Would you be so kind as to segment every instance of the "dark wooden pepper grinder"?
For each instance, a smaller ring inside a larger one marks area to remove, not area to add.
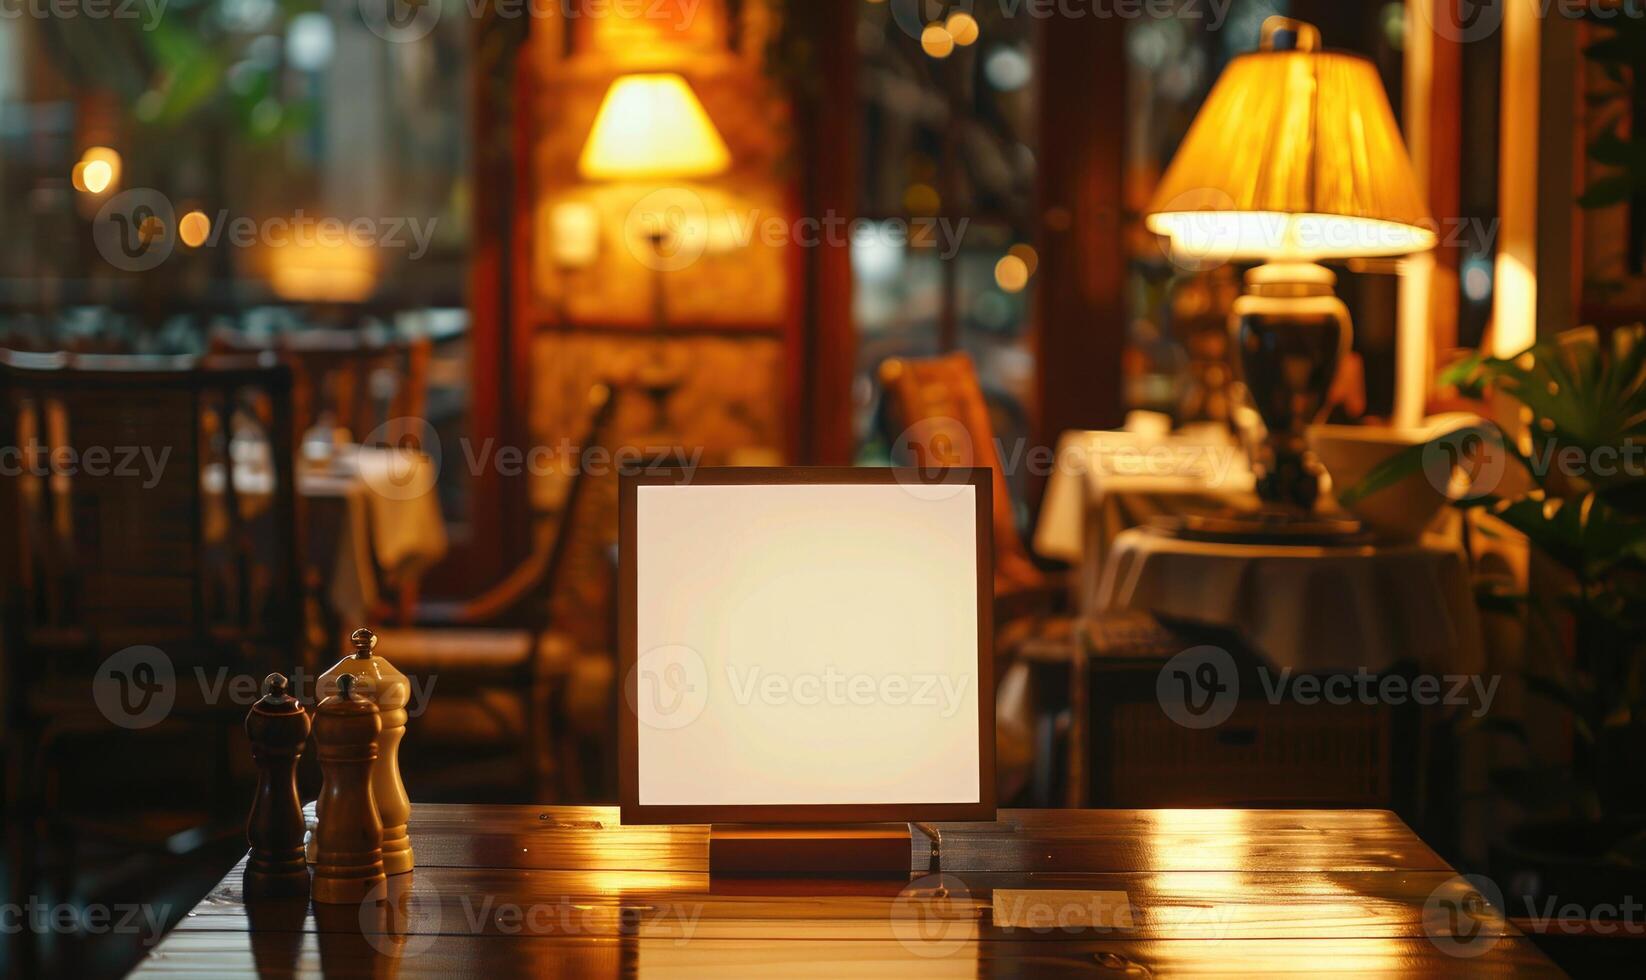
[[[355,690],[357,678],[346,673],[338,678],[338,693],[320,702],[316,709],[315,730],[318,757],[324,780],[317,804],[317,856],[311,895],[316,903],[341,904],[361,902],[373,888],[386,882],[382,852],[383,826],[372,792],[371,772],[377,756],[381,721],[378,706]]]
[[[247,880],[279,890],[288,884],[307,890],[308,876],[304,853],[304,819],[296,782],[296,766],[311,728],[310,719],[295,697],[288,694],[288,679],[280,673],[272,673],[264,680],[265,695],[253,705],[244,723],[258,772],[257,786],[247,826],[247,839],[250,847]]]

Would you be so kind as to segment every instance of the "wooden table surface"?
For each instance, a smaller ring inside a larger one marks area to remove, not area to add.
[[[416,805],[410,826],[419,867],[361,905],[311,907],[306,899],[246,901],[240,864],[152,952],[133,976],[512,977],[702,976],[765,978],[870,976],[979,977],[1212,974],[1563,975],[1393,814],[1381,811],[1267,810],[1004,810],[995,823],[941,824],[938,865],[929,841],[916,834],[908,882],[732,881],[708,876],[706,826],[620,827],[615,807]],[[1120,893],[1100,929],[1074,925],[1090,898],[1066,891]],[[1011,908],[1030,917],[1028,926],[1007,928],[995,920]],[[1006,889],[1059,890],[1059,894],[1025,898]]]

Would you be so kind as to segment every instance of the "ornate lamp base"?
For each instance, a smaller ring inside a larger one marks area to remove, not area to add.
[[[1334,295],[1335,274],[1317,263],[1272,263],[1254,268],[1246,276],[1248,291],[1234,302],[1231,315],[1236,365],[1267,430],[1266,440],[1252,451],[1259,495],[1270,508],[1305,515],[1312,513],[1319,495],[1323,469],[1308,450],[1305,439],[1306,427],[1324,416],[1340,360],[1351,347],[1352,327],[1347,307]]]

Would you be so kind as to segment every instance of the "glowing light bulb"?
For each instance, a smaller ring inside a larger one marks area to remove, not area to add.
[[[121,158],[118,152],[106,146],[93,146],[86,149],[71,173],[71,181],[76,190],[92,194],[100,194],[118,185],[121,171]]]
[[[199,248],[207,239],[211,230],[211,223],[209,217],[203,212],[199,210],[193,210],[183,215],[178,224],[179,236],[184,245],[191,248]]]
[[[954,38],[944,26],[940,24],[934,23],[927,26],[923,31],[920,39],[922,48],[926,54],[936,59],[947,58],[953,51],[955,44]]]
[[[1028,273],[1031,277],[1037,271],[1039,258],[1037,252],[1031,245],[1024,243],[1018,243],[1008,249],[1008,255],[1018,257],[1025,265]]]
[[[99,194],[106,190],[112,182],[113,176],[113,169],[107,162],[100,160],[94,160],[84,164],[80,172],[81,182],[87,192],[94,194]]]
[[[998,286],[1007,293],[1016,293],[1024,290],[1030,276],[1030,271],[1024,260],[1016,255],[1009,254],[1000,258],[995,267],[995,278]]]
[[[968,46],[976,42],[980,34],[980,28],[978,23],[972,15],[963,11],[956,11],[950,15],[944,24],[944,28],[952,38],[955,44],[962,46]]]

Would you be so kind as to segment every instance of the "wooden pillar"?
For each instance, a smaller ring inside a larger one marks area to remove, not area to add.
[[[856,365],[856,336],[852,310],[853,288],[850,244],[825,235],[818,247],[803,249],[803,344],[789,356],[799,358],[798,370],[788,373],[792,383],[800,386],[801,417],[800,462],[821,465],[850,464],[855,451],[851,391]],[[803,95],[797,109],[804,170],[801,193],[804,215],[818,219],[837,218],[848,223],[856,216],[858,179],[857,132],[859,114],[857,36],[858,17],[850,5],[791,3],[788,14],[797,19],[795,35],[808,38],[816,47],[816,76],[822,80],[816,91]]]
[[[524,266],[517,249],[525,233],[515,220],[524,192],[517,110],[519,52],[529,18],[503,17],[489,4],[475,25],[473,36],[472,138],[475,146],[473,253],[469,275],[470,349],[471,378],[468,436],[476,446],[494,438],[498,445],[526,446],[527,389],[529,350],[520,350],[516,309]],[[470,538],[457,544],[453,570],[472,591],[473,583],[494,580],[520,557],[529,538],[529,492],[524,478],[505,479],[493,466],[472,475],[470,486]],[[443,446],[444,467],[467,465],[461,446]]]
[[[1576,134],[1572,103],[1575,85],[1577,24],[1565,17],[1543,16],[1539,0],[1505,0],[1501,100],[1500,227],[1491,351],[1500,356],[1514,355],[1535,341],[1539,333],[1552,333],[1575,326],[1575,300],[1571,270],[1574,182],[1572,147]]]
[[[1040,374],[1037,437],[1049,445],[1067,428],[1115,428],[1124,420],[1121,364],[1129,316],[1126,298],[1127,254],[1121,209],[1124,198],[1126,111],[1125,18],[1055,17],[1042,20],[1040,42],[1041,57],[1038,243],[1041,257],[1036,283],[1038,369]]]
[[[1405,136],[1419,186],[1439,227],[1440,245],[1432,252],[1414,256],[1402,263],[1394,418],[1396,425],[1414,426],[1422,419],[1435,368],[1436,352],[1457,347],[1461,240],[1457,232],[1461,215],[1462,91],[1462,45],[1454,35],[1434,28],[1448,14],[1440,8],[1453,0],[1407,0],[1403,119]]]
[[[1575,260],[1580,252],[1575,240],[1578,187],[1577,162],[1584,151],[1577,110],[1580,21],[1567,16],[1546,14],[1539,19],[1540,65],[1539,100],[1537,204],[1539,289],[1537,311],[1539,334],[1551,334],[1578,326],[1577,312],[1581,291],[1581,275]],[[1543,11],[1541,0],[1533,4]]]

